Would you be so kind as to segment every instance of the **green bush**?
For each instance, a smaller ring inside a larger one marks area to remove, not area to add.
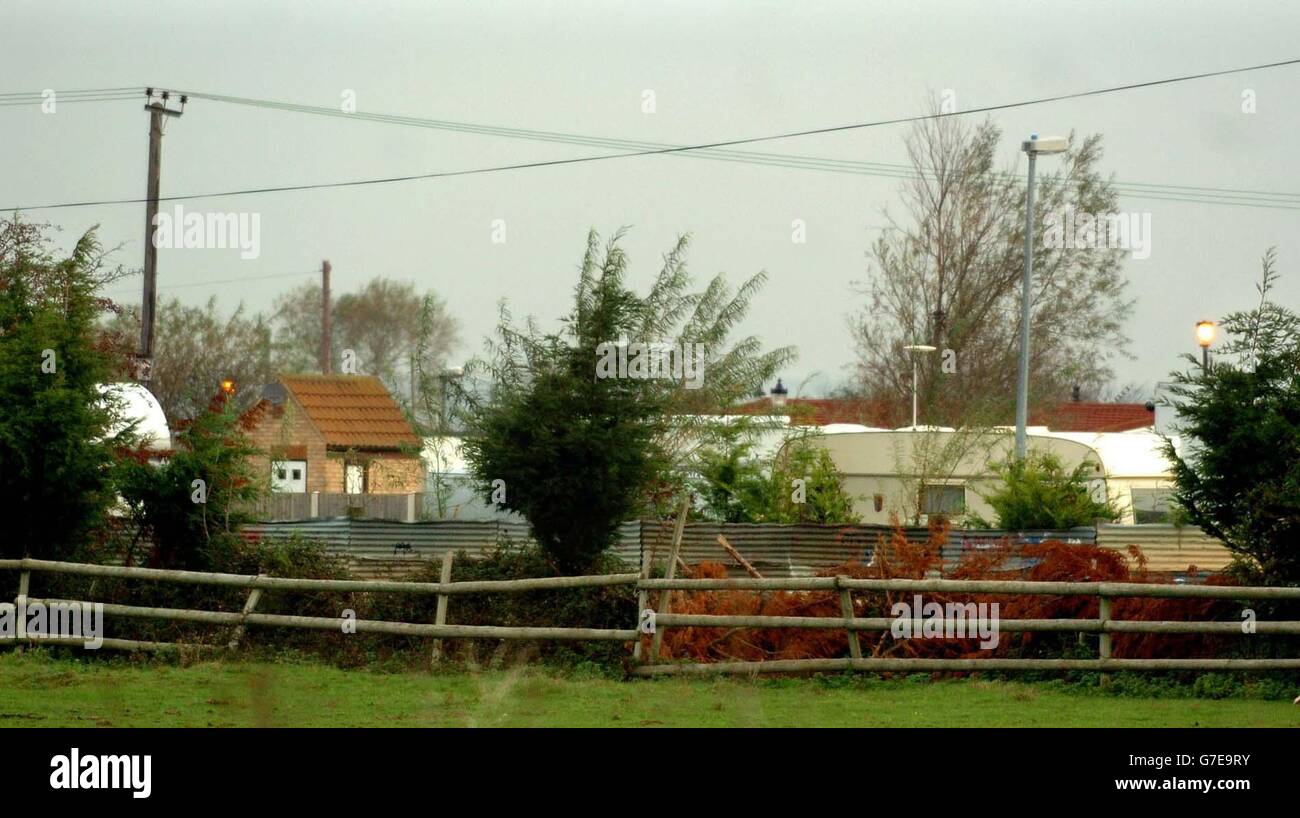
[[[548,590],[519,593],[456,595],[448,599],[447,624],[632,629],[636,621],[636,590],[630,585],[604,587]],[[458,639],[444,641],[445,655],[465,662],[484,661],[496,651],[510,650],[571,666],[595,663],[609,669],[620,667],[629,654],[627,643],[598,641],[548,641],[532,643]],[[453,561],[452,577],[454,581],[507,580],[555,576],[557,572],[547,553],[537,545],[515,545],[507,543],[482,558],[472,559],[462,551]],[[437,601],[436,595],[376,594],[371,601],[370,616],[381,620],[434,623]],[[390,649],[428,651],[429,639],[386,636],[374,638]],[[627,567],[611,555],[603,555],[592,565],[592,574],[627,573]],[[411,579],[415,581],[438,582],[441,567],[435,561]]]
[[[1014,531],[1041,529],[1059,530],[1095,525],[1098,520],[1114,521],[1121,514],[1109,501],[1099,502],[1093,498],[1089,488],[1093,468],[1091,462],[1080,463],[1073,471],[1067,472],[1059,458],[1053,454],[1030,451],[1024,460],[1011,460],[993,467],[1001,483],[999,488],[984,497],[997,515],[996,527]],[[985,521],[975,518],[971,522],[978,527],[992,527]]]
[[[242,611],[249,592],[246,588],[110,578],[99,578],[38,572],[32,575],[31,596],[83,600],[139,606],[234,612]],[[212,568],[217,573],[260,574],[283,577],[330,579],[349,578],[345,567],[326,552],[322,544],[295,537],[281,541],[250,541],[237,538]],[[232,626],[105,615],[105,635],[112,638],[214,645],[225,644],[233,634]],[[352,647],[343,634],[328,631],[248,625],[241,643],[247,646],[335,655]],[[361,595],[346,593],[263,590],[255,612],[262,613],[338,617],[343,609],[359,607]]]

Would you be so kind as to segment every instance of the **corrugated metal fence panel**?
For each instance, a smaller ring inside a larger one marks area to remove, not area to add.
[[[737,524],[693,523],[685,525],[680,557],[689,564],[707,561],[726,565],[731,575],[745,575],[743,571],[717,542],[718,534],[723,535],[734,548],[765,577],[809,576],[825,568],[853,561],[869,563],[879,538],[889,536],[889,527],[866,525],[828,526],[809,524]],[[648,521],[641,524],[642,545],[653,554],[655,563],[662,567],[666,562],[671,548],[673,523]],[[924,541],[928,534],[924,529],[909,529],[908,538]]]
[[[964,557],[997,548],[1005,541],[1009,541],[1013,554],[1005,564],[1008,569],[1017,570],[1032,567],[1034,561],[1015,554],[1016,547],[1025,544],[1036,544],[1050,539],[1066,543],[1094,545],[1096,541],[1096,530],[1091,527],[1080,527],[1075,529],[1014,532],[1005,530],[968,530],[954,529],[949,532],[948,541],[942,550],[944,565],[955,565]]]
[[[529,542],[527,523],[506,521],[437,521],[406,523],[386,520],[338,518],[250,524],[244,531],[266,537],[286,537],[297,531],[304,537],[322,541],[331,552],[346,558],[355,571],[364,576],[392,576],[417,570],[446,551],[483,553],[507,542]],[[806,576],[853,561],[869,564],[879,541],[891,537],[890,527],[871,525],[827,526],[808,524],[737,524],[691,523],[684,528],[681,556],[688,565],[706,561],[726,564],[731,575],[742,576],[744,572],[716,542],[720,533],[760,572],[771,577]],[[1141,547],[1153,572],[1181,572],[1193,563],[1202,570],[1219,571],[1230,561],[1224,546],[1194,529],[1164,525],[1102,526],[1099,531],[1089,527],[1058,531],[951,530],[942,551],[945,564],[951,565],[970,554],[995,547],[1008,537],[1014,545],[1055,539],[1068,543],[1097,544],[1124,552],[1131,543]],[[639,565],[642,546],[650,551],[661,568],[667,563],[673,528],[671,520],[623,523],[613,553],[634,570]],[[904,528],[908,541],[921,544],[930,538],[927,528]],[[1027,567],[1030,563],[1013,557],[1009,568]]]
[[[622,524],[619,529],[617,541],[610,551],[617,557],[634,570],[639,570],[642,538],[642,523],[638,521],[630,521]]]
[[[682,559],[689,564],[707,561],[726,564],[730,575],[743,575],[743,571],[717,543],[717,535],[722,534],[734,548],[762,574],[775,577],[809,576],[823,570],[854,561],[869,565],[878,544],[892,537],[892,528],[881,525],[830,526],[811,524],[721,524],[695,523],[686,525],[683,536]],[[1035,543],[1049,539],[1088,544],[1095,543],[1095,530],[1089,527],[1058,531],[1013,532],[990,530],[951,530],[942,551],[945,564],[952,565],[971,552],[993,548],[1007,538],[1013,543]],[[670,549],[673,525],[669,522],[647,522],[642,524],[643,545],[654,552],[656,565],[664,566]],[[924,527],[903,528],[907,541],[919,544],[929,541],[930,531]],[[1008,565],[1013,568],[1026,567],[1029,563],[1014,557]]]
[[[1192,564],[1202,571],[1220,571],[1231,562],[1231,554],[1222,543],[1194,527],[1178,527],[1166,524],[1115,525],[1104,524],[1098,527],[1097,541],[1100,546],[1127,553],[1129,545],[1137,545],[1148,560],[1148,570],[1159,572],[1183,572]]]
[[[441,558],[444,552],[484,553],[508,541],[522,542],[528,539],[527,524],[490,521],[439,521],[408,523],[379,519],[336,518],[249,524],[242,529],[246,533],[272,539],[288,538],[296,533],[305,538],[321,541],[329,552],[345,559],[354,574],[368,578],[397,576],[412,573]]]

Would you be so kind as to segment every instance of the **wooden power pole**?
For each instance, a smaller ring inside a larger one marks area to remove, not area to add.
[[[181,96],[181,109],[172,109],[167,106],[171,95],[166,90],[155,95],[155,90],[151,88],[146,90],[147,102],[145,108],[150,114],[146,215],[146,238],[144,250],[144,275],[141,312],[141,330],[140,349],[136,364],[136,379],[140,381],[150,381],[154,347],[154,337],[157,279],[157,248],[154,242],[155,223],[158,212],[158,201],[160,193],[160,174],[161,140],[163,133],[163,117],[181,117],[187,97]]]
[[[322,263],[322,299],[321,336],[319,356],[319,364],[322,374],[330,374],[332,370],[331,364],[332,356],[332,318],[330,281],[331,263],[325,259]]]

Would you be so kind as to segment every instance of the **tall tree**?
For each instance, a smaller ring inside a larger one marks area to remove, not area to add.
[[[1226,338],[1208,371],[1189,355],[1193,369],[1173,374],[1172,400],[1184,446],[1180,452],[1167,440],[1165,453],[1172,460],[1175,485],[1174,497],[1189,522],[1222,541],[1236,557],[1235,570],[1253,584],[1300,584],[1300,313],[1274,302],[1271,295],[1277,277],[1273,249],[1264,256],[1259,305],[1253,311],[1232,313],[1221,322]]]
[[[157,397],[170,423],[192,418],[205,411],[211,396],[226,378],[236,382],[235,407],[242,409],[252,405],[259,397],[261,385],[273,379],[276,371],[272,358],[271,331],[267,319],[260,314],[249,314],[241,303],[228,315],[223,314],[214,296],[201,306],[185,305],[175,298],[159,302],[156,318],[154,366],[148,388]],[[125,339],[139,337],[139,308],[131,307],[120,312],[108,324],[109,331]]]
[[[319,363],[321,332],[322,287],[320,283],[307,282],[277,296],[274,303],[271,320],[273,331],[273,354],[277,367],[286,372],[294,373],[318,371]],[[331,346],[337,354],[337,344]],[[337,329],[332,335],[337,339]]]
[[[914,175],[902,187],[903,217],[893,219],[869,252],[868,280],[858,286],[868,304],[849,319],[858,350],[854,391],[887,402],[900,424],[910,416],[912,359],[904,345],[928,344],[939,348],[939,354],[922,355],[919,393],[926,408],[925,423],[952,426],[1008,422],[1012,416],[1016,391],[1026,185],[1023,178],[995,166],[1001,131],[989,121],[974,127],[950,116],[919,123],[906,142]],[[1093,135],[1073,143],[1070,151],[1052,161],[1054,169],[1039,174],[1036,193],[1030,363],[1031,407],[1066,399],[1075,385],[1094,391],[1111,378],[1108,361],[1127,350],[1121,324],[1132,306],[1125,298],[1120,247],[1079,248],[1045,240],[1044,215],[1063,216],[1067,210],[1103,218],[1116,211],[1116,194],[1100,173],[1101,137]]]
[[[122,365],[99,331],[99,320],[107,303],[95,296],[96,288],[113,274],[92,229],[81,237],[66,256],[55,254],[44,227],[15,220],[0,222],[0,515],[5,521],[4,537],[0,537],[0,554],[6,557],[71,558],[78,552],[114,497],[108,471],[115,449],[130,433],[113,436],[121,411],[99,390]]]
[[[743,317],[763,278],[757,275],[733,294],[719,276],[700,293],[691,292],[684,265],[685,237],[670,252],[648,293],[640,297],[627,286],[628,259],[618,244],[621,232],[603,246],[592,230],[581,265],[573,305],[560,332],[544,333],[531,317],[519,328],[504,305],[496,337],[487,343],[487,355],[467,365],[466,382],[485,384],[482,394],[469,387],[461,395],[467,433],[464,451],[485,498],[502,508],[526,516],[536,538],[562,571],[580,571],[610,545],[621,523],[647,509],[658,491],[681,483],[679,451],[684,448],[679,426],[690,421],[687,413],[719,409],[748,394],[794,355],[788,347],[764,353],[754,337],[729,343],[729,332]],[[655,343],[702,353],[689,374],[685,366],[652,376],[632,362],[610,367],[610,355],[635,357]]]
[[[457,322],[444,301],[432,293],[420,296],[413,284],[375,277],[355,292],[342,294],[333,300],[332,367],[338,372],[345,349],[350,351],[359,373],[378,375],[401,403],[410,404],[414,378],[418,379],[420,366],[429,371],[440,370],[457,341]],[[274,345],[276,362],[283,371],[317,371],[320,336],[321,286],[310,282],[291,291],[276,301]],[[423,363],[416,360],[422,353]]]

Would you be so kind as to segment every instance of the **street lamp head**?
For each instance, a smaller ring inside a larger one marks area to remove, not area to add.
[[[444,376],[452,378],[459,378],[463,376],[464,372],[464,368],[460,366],[453,367],[450,367],[444,370]]]
[[[905,345],[902,349],[912,352],[917,352],[928,353],[937,351],[937,347],[929,345],[919,344],[914,344],[910,345]]]
[[[1203,348],[1207,348],[1213,344],[1217,334],[1217,326],[1214,321],[1206,320],[1202,320],[1196,324],[1195,331],[1198,345]]]
[[[1060,136],[1040,137],[1036,134],[1032,134],[1030,140],[1022,142],[1022,150],[1027,153],[1041,155],[1063,153],[1069,149],[1069,138]]]

